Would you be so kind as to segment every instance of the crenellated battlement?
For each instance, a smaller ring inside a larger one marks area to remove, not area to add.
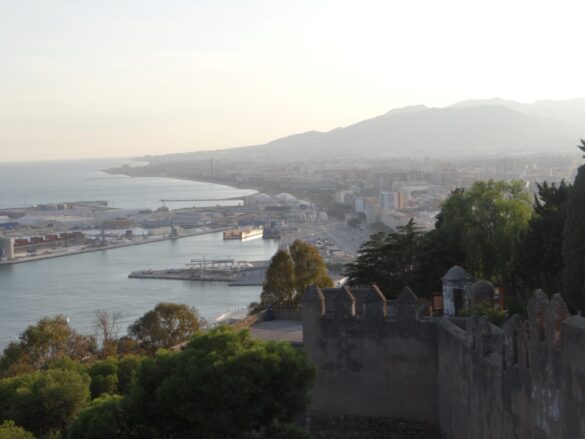
[[[393,301],[387,301],[376,286],[366,288],[320,289],[312,286],[305,294],[302,308],[304,346],[318,370],[313,400],[313,409],[337,415],[375,416],[438,423],[445,438],[567,438],[585,437],[585,318],[571,315],[560,294],[555,294],[549,299],[543,291],[535,291],[527,307],[525,320],[515,314],[501,327],[494,326],[487,318],[474,314],[467,318],[427,317],[415,294],[408,287]]]
[[[405,288],[395,300],[388,301],[376,285],[365,288],[352,288],[345,286],[338,288],[328,288],[320,289],[315,286],[309,287],[304,296],[303,303],[303,311],[313,319],[322,319],[332,321],[345,322],[345,324],[375,326],[379,324],[392,322],[411,323],[423,318],[426,309],[426,305],[420,305],[417,297],[410,288]]]
[[[303,344],[311,359],[318,367],[318,376],[313,397],[313,409],[338,414],[352,414],[362,416],[387,416],[389,409],[397,417],[437,422],[437,332],[439,319],[423,318],[418,299],[410,289],[404,289],[394,301],[388,301],[376,286],[365,288],[350,288],[345,286],[337,289],[310,287],[305,293],[302,307],[303,329]],[[404,394],[417,395],[405,401]]]

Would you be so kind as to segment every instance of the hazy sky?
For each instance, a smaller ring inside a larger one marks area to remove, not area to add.
[[[393,108],[413,104],[442,106],[468,98],[501,97],[523,101],[585,97],[584,1],[465,0],[332,1],[322,0],[163,0],[156,1],[92,0],[0,0],[0,161],[134,155],[201,150],[261,143],[286,135],[311,129],[328,130],[380,114]]]

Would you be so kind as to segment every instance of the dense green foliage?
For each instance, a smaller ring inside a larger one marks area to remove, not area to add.
[[[26,374],[0,380],[0,420],[11,420],[33,433],[40,438],[47,438],[63,432],[84,406],[89,396],[89,376],[70,370],[54,369]]]
[[[291,424],[306,408],[314,372],[303,353],[291,347],[288,343],[257,341],[246,331],[236,331],[226,326],[206,332],[196,332],[184,350],[177,353],[161,350],[149,357],[134,355],[114,356],[99,360],[93,357],[82,362],[59,350],[59,355],[48,355],[35,365],[36,369],[0,379],[0,423],[0,438],[30,439],[85,438],[137,439],[142,438],[247,438],[254,439],[271,438],[294,439],[307,438],[305,431]],[[49,319],[44,319],[24,332],[21,341],[40,328],[46,328]],[[170,333],[178,326],[169,326]],[[56,327],[69,334],[61,325]]]
[[[19,341],[10,343],[5,349],[0,361],[0,376],[9,376],[21,373],[35,371],[61,357],[67,357],[82,361],[89,361],[97,356],[97,345],[94,337],[80,335],[71,328],[65,316],[59,315],[52,318],[44,318],[34,325],[29,326],[21,335]]]
[[[15,425],[14,421],[4,421],[0,426],[0,439],[35,439],[34,435],[28,432],[21,427]]]
[[[236,332],[226,327],[221,327],[208,332],[197,334],[183,351],[177,354],[161,353],[154,358],[145,361],[140,369],[136,384],[129,398],[130,410],[134,415],[133,421],[162,436],[187,437],[195,431],[200,438],[236,438],[253,437],[253,433],[261,433],[275,422],[288,423],[303,411],[307,404],[307,394],[313,378],[313,369],[308,366],[304,354],[284,343],[262,342],[252,339],[247,331]]]
[[[126,438],[130,437],[127,429],[122,406],[122,396],[118,395],[105,395],[95,399],[85,408],[80,412],[77,418],[68,431],[67,437],[70,439],[101,439],[105,438],[118,439]]]
[[[582,165],[578,170],[571,193],[567,202],[566,220],[564,230],[564,238],[562,252],[564,264],[563,287],[565,298],[570,306],[575,310],[585,311],[585,165]],[[585,141],[581,140],[580,149],[585,153]]]
[[[458,312],[458,316],[462,317],[466,317],[470,316],[476,312],[479,316],[485,316],[492,323],[497,326],[500,326],[504,324],[508,317],[508,311],[504,309],[492,307],[490,304],[480,303],[472,306],[466,309],[462,309]]]
[[[104,394],[112,394],[117,391],[118,383],[118,378],[117,371],[118,373],[117,361],[113,358],[109,358],[105,360],[97,361],[88,367],[88,372],[91,378],[90,392],[92,398],[96,398]]]
[[[363,245],[355,262],[347,265],[346,270],[351,285],[365,286],[375,284],[389,297],[396,297],[405,286],[413,286],[417,267],[417,259],[421,242],[422,232],[411,219],[406,226],[399,227],[396,233],[386,234],[382,232],[372,235],[370,240]]]
[[[272,258],[266,273],[261,294],[261,303],[265,305],[271,304],[280,308],[293,308],[295,305],[295,297],[296,293],[294,281],[294,264],[290,255],[286,250],[278,250]]]
[[[137,340],[143,348],[152,353],[161,348],[169,348],[189,339],[191,335],[199,329],[202,323],[199,317],[196,309],[185,304],[167,303],[158,303],[153,310],[149,311],[131,325],[128,329],[130,336]]]
[[[559,184],[550,184],[546,182],[538,185],[538,194],[535,198],[534,213],[525,232],[519,237],[514,256],[513,269],[508,279],[508,286],[513,294],[508,298],[509,306],[516,310],[521,310],[526,303],[532,291],[538,288],[550,293],[560,292],[562,284],[562,275],[564,267],[562,251],[563,241],[563,231],[565,222],[567,201],[572,188],[563,181]]]
[[[326,265],[317,248],[306,241],[300,240],[295,240],[289,248],[289,250],[294,266],[294,282],[297,293],[297,303],[299,303],[306,289],[311,285],[316,285],[320,287],[333,287],[333,282],[329,276]]]
[[[532,207],[528,193],[520,181],[506,182],[489,180],[475,182],[469,191],[455,191],[445,202],[442,207],[442,220],[440,227],[459,244],[465,259],[465,266],[475,278],[488,280],[498,283],[502,283],[511,270],[511,256],[514,252],[518,237],[527,229],[532,212]]]
[[[196,334],[184,350],[178,353],[159,351],[155,357],[143,361],[130,393],[125,397],[102,396],[84,409],[69,430],[69,439],[85,439],[102,437],[121,438],[243,438],[305,438],[305,433],[289,426],[308,404],[308,391],[313,379],[313,369],[309,366],[303,353],[285,343],[263,342],[252,339],[247,331],[237,332],[227,327],[221,327],[210,331]]]
[[[116,393],[124,395],[128,393],[134,380],[141,363],[145,357],[136,355],[128,354],[130,355],[125,355],[117,359],[117,391]]]
[[[475,278],[483,278],[500,284],[506,280],[512,270],[512,258],[520,237],[528,227],[532,212],[529,195],[520,182],[477,181],[469,190],[456,189],[443,204],[434,229],[424,234],[412,220],[392,233],[376,233],[363,245],[355,262],[346,266],[351,285],[362,285],[377,284],[388,297],[393,297],[407,286],[414,287],[420,296],[428,296],[441,288],[440,279],[454,264],[464,265]]]
[[[104,360],[96,361],[87,367],[87,372],[91,379],[91,384],[90,389],[92,398],[96,398],[105,394],[127,394],[135,377],[141,363],[145,357],[130,354],[119,358],[111,357]]]
[[[327,267],[317,248],[305,241],[295,240],[288,250],[279,250],[272,258],[267,270],[259,303],[250,303],[250,309],[254,312],[265,308],[269,305],[280,308],[294,308],[299,307],[305,290],[311,285],[316,285],[320,287],[333,287],[333,280],[329,277]]]

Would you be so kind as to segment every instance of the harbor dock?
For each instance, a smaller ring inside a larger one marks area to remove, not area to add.
[[[129,274],[128,278],[149,279],[185,280],[192,281],[225,282],[232,286],[259,286],[263,284],[266,270],[270,261],[239,261],[230,259],[203,260],[192,260],[187,264],[185,268],[175,268],[159,270],[152,270],[150,269],[135,271]]]

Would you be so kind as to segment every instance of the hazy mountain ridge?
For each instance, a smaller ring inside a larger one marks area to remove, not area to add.
[[[532,103],[523,103],[511,100],[507,100],[500,98],[494,98],[485,100],[467,100],[456,103],[450,106],[450,108],[467,108],[476,106],[493,105],[502,106],[522,113],[531,116],[556,119],[564,122],[576,124],[582,128],[585,128],[585,98],[577,98],[565,100],[539,100]]]
[[[308,132],[280,138],[261,146],[251,147],[246,149],[282,155],[307,154],[352,154],[358,152],[365,154],[407,155],[414,153],[434,153],[514,151],[519,149],[545,151],[549,148],[556,149],[575,144],[581,131],[573,124],[553,119],[530,116],[503,106],[491,105],[479,105],[459,108],[418,108],[414,111],[395,111],[342,128],[327,132]]]
[[[266,144],[188,154],[198,157],[220,156],[238,158],[288,158],[340,156],[375,156],[379,155],[394,156],[451,154],[482,154],[512,152],[548,152],[571,151],[580,137],[585,137],[585,99],[576,99],[564,101],[539,101],[529,104],[496,98],[487,100],[471,100],[459,102],[444,108],[430,108],[423,105],[410,106],[391,110],[379,116],[325,132],[309,131],[276,139]]]

